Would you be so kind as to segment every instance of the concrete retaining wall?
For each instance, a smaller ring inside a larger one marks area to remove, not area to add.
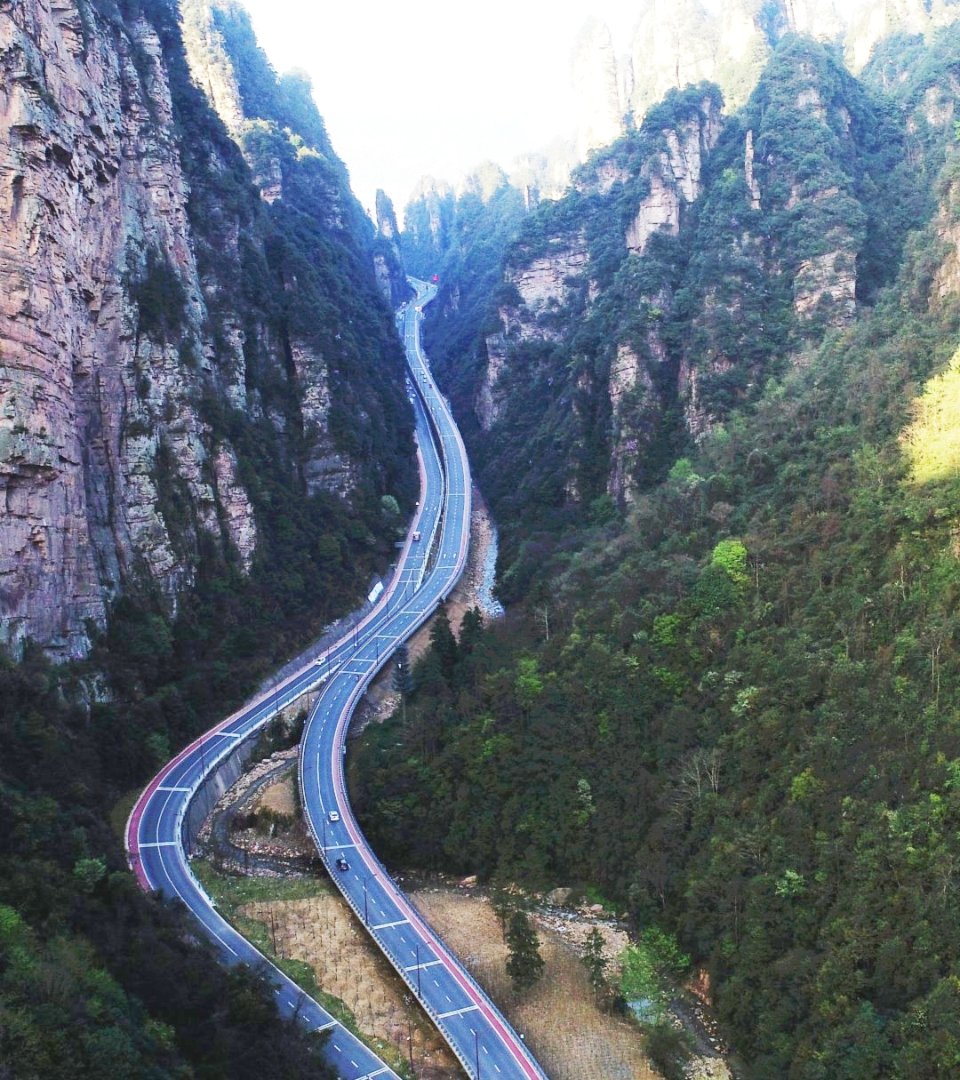
[[[203,823],[220,799],[247,769],[261,734],[266,723],[244,740],[238,741],[234,749],[208,775],[191,799],[184,819],[182,832],[184,849],[192,856],[196,847],[196,840]],[[317,691],[311,691],[288,703],[277,715],[291,722],[302,709],[309,709],[316,697]]]

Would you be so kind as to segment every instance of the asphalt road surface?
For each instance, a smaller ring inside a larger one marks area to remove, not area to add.
[[[430,537],[436,537],[425,572],[412,570],[398,588],[399,602],[385,608],[372,627],[370,636],[328,681],[308,719],[301,746],[300,782],[305,813],[322,857],[339,888],[378,945],[430,1015],[471,1077],[508,1080],[546,1076],[518,1035],[402,893],[371,850],[355,820],[346,793],[343,768],[344,742],[353,709],[386,657],[428,619],[453,588],[465,565],[470,529],[470,473],[463,444],[448,407],[430,375],[419,342],[421,310],[437,290],[416,281],[417,296],[400,313],[409,366],[418,394],[418,434],[425,475],[425,492],[415,526],[423,552],[430,550]],[[426,408],[433,438],[427,442],[420,433],[420,405]]]
[[[354,707],[375,674],[409,636],[431,616],[461,575],[466,561],[470,518],[470,477],[466,453],[448,407],[431,378],[419,344],[421,310],[437,290],[416,281],[417,297],[398,313],[410,367],[410,394],[415,413],[422,495],[394,575],[375,607],[316,661],[311,660],[284,681],[184,748],[148,785],[129,816],[126,839],[130,863],[142,887],[182,900],[199,921],[226,964],[245,963],[261,971],[274,987],[280,1013],[296,1018],[307,1030],[329,1031],[324,1054],[343,1080],[397,1075],[225,921],[191,872],[183,840],[185,815],[204,778],[243,741],[304,692],[322,685],[322,691],[309,717],[302,744],[300,778],[305,812],[323,861],[355,912],[437,1024],[471,1078],[546,1078],[520,1038],[397,888],[364,839],[348,804],[343,773],[344,740]]]
[[[181,901],[188,907],[214,945],[222,961],[229,965],[244,963],[261,973],[273,988],[280,1014],[294,1018],[308,1031],[328,1032],[322,1054],[343,1080],[367,1080],[374,1077],[399,1079],[398,1075],[319,1004],[313,1000],[219,915],[210,899],[189,868],[183,828],[188,806],[204,778],[244,739],[261,728],[284,706],[322,679],[353,649],[353,633],[331,649],[331,659],[320,667],[314,662],[260,699],[235,714],[185,748],[149,784],[134,807],[127,824],[126,841],[130,863],[142,887]]]

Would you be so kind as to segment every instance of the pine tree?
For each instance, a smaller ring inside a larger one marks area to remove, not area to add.
[[[594,927],[586,939],[582,961],[587,970],[590,982],[596,996],[599,997],[605,988],[605,971],[609,961],[604,955],[604,942],[603,937],[598,928]]]
[[[456,639],[452,631],[445,605],[441,605],[431,627],[430,634],[430,641],[432,650],[438,661],[441,672],[449,684],[459,658],[459,651]]]
[[[492,908],[498,920],[505,942],[507,938],[508,928],[514,913],[522,912],[523,904],[523,898],[519,893],[506,886],[500,881],[495,879],[492,883],[490,898]]]
[[[401,644],[394,653],[393,689],[400,694],[402,716],[404,724],[406,723],[406,714],[407,700],[414,686],[410,665],[409,652],[406,644]]]
[[[459,641],[460,652],[462,657],[470,656],[481,638],[484,624],[482,613],[479,607],[475,606],[466,611],[461,622]]]
[[[408,696],[413,691],[413,683],[410,665],[409,651],[406,644],[401,644],[396,650],[393,656],[394,667],[393,678],[393,689],[404,697]]]
[[[517,910],[511,917],[507,937],[509,952],[506,968],[511,979],[514,991],[519,994],[530,989],[543,976],[544,962],[540,952],[539,939],[526,914]]]

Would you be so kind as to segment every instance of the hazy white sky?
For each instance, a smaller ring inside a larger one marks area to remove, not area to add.
[[[425,173],[453,181],[485,159],[508,165],[518,153],[540,149],[557,136],[574,134],[569,89],[570,53],[578,31],[590,15],[605,19],[614,34],[618,52],[624,50],[642,0],[475,0],[442,0],[420,5],[354,0],[312,4],[297,0],[241,0],[250,12],[259,41],[278,72],[301,67],[311,76],[316,102],[326,122],[335,148],[350,170],[353,187],[364,206],[371,209],[376,188],[383,187],[395,202],[399,217],[416,181]]]

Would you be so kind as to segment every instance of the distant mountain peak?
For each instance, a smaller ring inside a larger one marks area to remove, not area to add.
[[[622,132],[627,103],[622,94],[623,86],[621,76],[624,65],[617,60],[610,31],[606,24],[592,17],[585,23],[578,36],[573,51],[571,63],[571,76],[577,103],[577,147],[580,160],[585,159],[588,153],[615,140]]]

